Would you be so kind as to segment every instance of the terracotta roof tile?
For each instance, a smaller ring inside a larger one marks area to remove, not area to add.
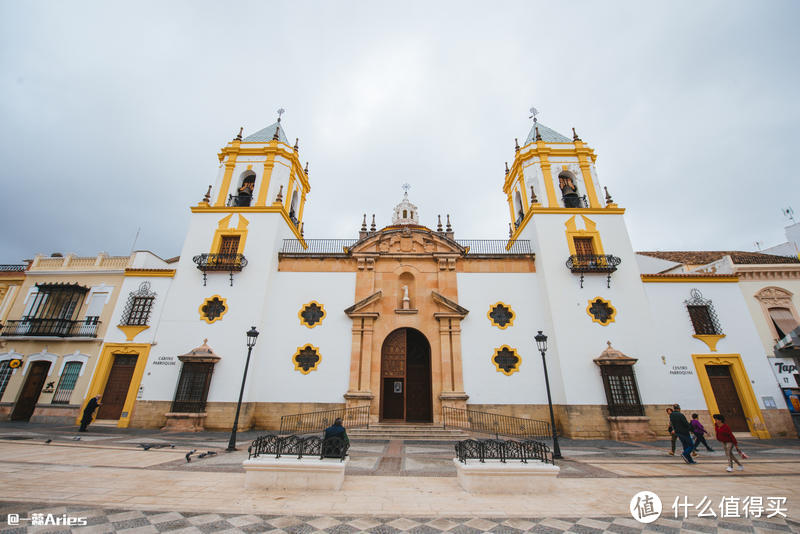
[[[727,255],[731,257],[734,264],[775,264],[800,263],[800,259],[796,257],[774,255],[756,252],[738,251],[639,251],[638,254],[683,264],[696,265],[703,265],[714,262]]]

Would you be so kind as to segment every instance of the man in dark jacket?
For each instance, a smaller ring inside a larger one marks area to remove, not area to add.
[[[101,405],[100,401],[101,397],[102,396],[98,395],[89,400],[84,410],[79,431],[82,432],[86,432],[88,425],[92,422],[94,411]]]
[[[681,413],[679,404],[675,404],[673,407],[673,411],[670,415],[670,423],[675,433],[680,440],[684,448],[684,449],[681,455],[686,462],[690,464],[696,463],[691,455],[694,445],[691,436],[691,426],[683,414]]]
[[[334,422],[334,424],[326,429],[325,428],[324,438],[338,437],[342,438],[345,444],[349,444],[349,439],[343,426],[341,418],[337,418]]]

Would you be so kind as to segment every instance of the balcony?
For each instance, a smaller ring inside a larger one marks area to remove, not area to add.
[[[95,317],[87,317],[82,320],[31,318],[19,320],[9,320],[1,327],[0,336],[7,337],[74,337],[95,338],[100,321]]]
[[[243,268],[247,265],[247,261],[243,254],[206,254],[197,255],[193,257],[193,262],[196,263],[198,269],[203,272],[203,278],[204,286],[206,285],[208,272],[226,272],[230,273],[230,285],[233,286],[233,272],[241,272]]]
[[[571,255],[565,263],[572,273],[580,273],[580,287],[583,288],[584,275],[587,273],[603,273],[607,274],[607,287],[610,288],[610,284],[611,274],[616,271],[621,262],[621,258],[611,255]]]

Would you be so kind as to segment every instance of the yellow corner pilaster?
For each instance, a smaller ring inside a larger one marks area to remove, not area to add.
[[[540,147],[540,164],[548,200],[548,207],[559,207],[558,201],[553,180],[550,163],[546,154],[542,154],[541,149],[544,147]],[[545,143],[539,142],[543,145]]]
[[[303,219],[304,207],[306,200],[306,194],[304,191],[301,195],[301,201],[297,218],[300,223],[302,223]]]
[[[294,191],[295,182],[294,178],[295,178],[293,169],[291,169],[290,172],[289,182],[287,186],[287,193],[284,200],[284,206],[287,213],[289,213],[291,204],[291,198]]]
[[[730,367],[731,375],[749,427],[751,434],[761,439],[769,439],[770,435],[767,429],[749,378],[739,354],[729,354],[701,355],[693,354],[692,356],[699,382],[709,411],[712,415],[720,412],[706,369],[706,365],[726,365]]]
[[[523,208],[526,214],[530,206],[526,190],[524,178],[523,174],[520,169],[519,180],[518,179],[521,192],[521,195],[523,203]]]
[[[266,206],[267,198],[271,179],[271,175],[275,164],[275,152],[270,152],[265,160],[262,179],[262,183],[259,189],[259,193],[256,202],[255,206]]]
[[[235,151],[229,152],[228,158],[225,164],[225,171],[220,189],[214,206],[224,206],[229,193],[232,176],[235,168],[238,154],[238,150],[240,146],[240,142],[237,140],[231,144]]]
[[[580,167],[584,183],[587,193],[589,199],[590,207],[595,208],[601,208],[591,175],[590,168],[585,156],[579,155]]]
[[[516,216],[513,204],[513,197],[511,193],[509,193],[507,198],[509,206],[511,219],[512,230],[516,230],[515,222],[516,220]]]

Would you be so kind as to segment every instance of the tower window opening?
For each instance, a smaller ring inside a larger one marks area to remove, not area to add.
[[[403,210],[403,219],[408,218],[407,211],[408,210]]]
[[[559,188],[562,193],[562,200],[566,208],[578,208],[582,207],[581,203],[581,199],[578,194],[578,190],[575,177],[571,171],[563,171],[558,174]]]
[[[252,201],[253,192],[255,187],[255,183],[256,177],[254,171],[247,171],[243,176],[241,184],[237,191],[237,195],[231,195],[229,201],[229,205],[236,206],[250,206]]]
[[[297,191],[294,191],[292,197],[290,205],[289,216],[293,223],[294,223],[296,227],[299,223],[297,215],[298,193]]]
[[[524,211],[521,198],[520,192],[516,190],[514,197],[514,202],[515,212],[517,216],[515,223],[515,226],[519,226],[519,225],[524,217]]]

